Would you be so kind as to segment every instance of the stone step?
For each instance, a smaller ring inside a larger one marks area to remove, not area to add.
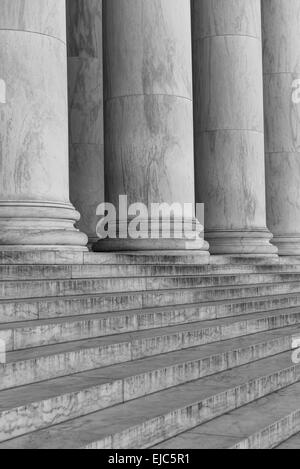
[[[232,331],[234,337],[238,334],[247,334],[284,327],[300,323],[300,307],[259,312],[254,309],[248,313],[243,303],[239,310],[235,309],[231,316],[227,316],[222,310],[215,312],[208,310],[202,313],[197,311],[197,307],[184,310],[172,316],[166,311],[136,311],[115,315],[111,313],[81,316],[67,318],[60,318],[4,324],[0,325],[0,339],[6,342],[6,351],[10,351],[61,343],[82,340],[155,329],[154,333],[158,335],[161,328],[177,326],[178,330],[192,330],[194,335],[206,337],[208,341],[218,336],[220,341]]]
[[[201,323],[188,325],[169,327],[156,330],[144,331],[101,338],[45,346],[6,353],[6,363],[0,365],[0,389],[6,389],[67,375],[120,363],[124,363],[148,357],[202,345],[219,341],[222,333],[217,322],[214,327],[208,328],[210,336]],[[300,327],[298,323],[297,325],[278,330],[270,331],[270,335],[274,334],[279,337],[282,342],[281,346],[286,350],[291,347],[292,336],[300,334]],[[237,331],[232,331],[225,326],[223,330],[224,341],[230,337],[239,337],[248,333],[244,330],[237,327]],[[270,323],[261,322],[267,327]]]
[[[124,252],[98,253],[86,252],[64,251],[52,251],[24,251],[12,252],[4,251],[0,252],[0,264],[5,265],[10,265],[14,264],[19,265],[33,264],[38,265],[68,264],[77,265],[89,264],[102,265],[154,264],[209,264],[209,256],[203,252],[187,251],[165,251],[164,253],[155,251],[151,252]],[[280,261],[277,259],[262,258],[253,260],[254,263],[265,263],[267,259],[271,263]],[[247,263],[248,259],[244,258],[243,263]],[[235,262],[228,259],[227,263]]]
[[[211,275],[253,273],[261,274],[266,273],[300,273],[300,264],[288,265],[275,263],[277,264],[261,265],[254,264],[242,265],[235,264],[213,265],[182,264],[174,265],[144,265],[140,264],[118,265],[99,265],[95,264],[75,265],[0,265],[0,279],[9,281],[14,280],[48,280],[90,278],[132,277],[178,276],[181,275]]]
[[[233,265],[254,264],[267,264],[282,263],[283,260],[273,256],[264,256],[260,257],[254,256],[211,256],[209,257],[205,254],[194,251],[167,251],[161,252],[153,251],[145,252],[101,253],[66,251],[41,251],[0,251],[0,265],[28,265],[32,264],[37,265],[69,264],[76,265],[90,264],[99,265],[113,265],[144,264],[148,265],[165,264],[195,264],[199,265],[204,264],[229,264]],[[284,260],[284,262],[290,264],[300,263],[299,259],[295,257]]]
[[[300,433],[297,434],[279,445],[276,449],[285,450],[299,450],[300,448]]]
[[[60,297],[32,298],[33,299],[0,300],[0,323],[4,323],[60,317],[79,316],[85,314],[94,314],[153,308],[163,308],[170,307],[174,309],[196,305],[205,307],[215,304],[219,307],[221,301],[233,303],[237,301],[247,304],[251,301],[265,302],[264,296],[272,301],[285,307],[289,304],[295,306],[299,304],[300,282],[295,282],[255,285],[231,286],[219,288],[204,287],[200,288],[178,289],[156,291],[120,293],[91,295],[83,295]]]
[[[217,265],[212,264],[208,265],[186,264],[170,264],[144,265],[140,264],[118,265],[83,265],[71,266],[72,278],[89,278],[130,276],[131,277],[142,276],[151,277],[155,276],[204,275],[236,274],[245,273],[295,273],[300,272],[300,265],[296,264],[288,265],[275,263],[277,264],[247,264],[239,265],[231,264]]]
[[[166,441],[156,446],[157,449],[240,449],[254,450],[271,449],[277,446],[296,433],[300,432],[300,384],[299,382],[279,391],[263,397],[253,403],[238,409]]]
[[[262,397],[296,383],[300,378],[300,365],[291,365],[290,353],[284,353],[211,376],[190,382],[105,409],[42,429],[1,443],[0,449],[40,449],[53,448],[57,449],[92,448],[98,449],[105,448],[147,448],[152,446],[210,420],[256,400]]]
[[[259,334],[254,336],[230,340],[220,343],[191,348],[127,363],[88,371],[73,375],[50,380],[0,392],[0,440],[6,440],[38,429],[97,411],[101,409],[125,402],[191,381],[218,373],[281,353],[289,349],[291,342],[291,330],[283,332]]]
[[[64,280],[66,279],[53,280],[8,281],[0,281],[0,300],[38,298],[50,297],[71,296],[108,293],[121,293],[147,291],[154,291],[179,289],[208,288],[236,287],[259,286],[273,286],[288,292],[290,287],[286,284],[291,284],[291,288],[300,290],[300,273],[259,274],[212,275],[206,276],[149,277],[80,279]]]
[[[141,309],[108,313],[90,314],[65,317],[58,317],[0,324],[0,338],[6,341],[8,348],[16,350],[20,348],[46,345],[50,343],[56,343],[95,337],[112,335],[141,330],[154,329],[182,324],[198,322],[261,313],[282,315],[292,317],[298,315],[300,303],[299,295],[279,296],[263,297],[252,300],[235,300],[221,301],[199,304],[186,305],[175,307]]]

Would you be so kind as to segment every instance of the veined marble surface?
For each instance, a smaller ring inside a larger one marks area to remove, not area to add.
[[[77,209],[81,212],[82,216],[79,226],[89,236],[90,240],[95,240],[97,219],[96,214],[96,209],[99,204],[104,201],[104,147],[103,124],[103,70],[102,47],[102,0],[67,0],[68,46],[68,71],[69,105],[70,167],[70,188],[71,200]]]
[[[111,100],[106,105],[106,127],[111,130],[107,136],[106,145],[107,158],[106,163],[106,173],[109,177],[106,184],[106,196],[109,201],[118,205],[118,194],[128,194],[128,204],[139,202],[147,204],[153,202],[164,202],[168,203],[179,202],[194,203],[193,146],[192,101],[171,96],[138,96]]]
[[[283,73],[300,72],[300,51],[297,45],[299,38],[300,4],[298,0],[262,0],[263,36],[264,73]]]
[[[154,202],[179,203],[194,203],[193,115],[192,96],[191,18],[190,0],[103,0],[104,50],[105,145],[105,175],[106,201],[118,204],[119,194],[127,194],[129,203],[143,202],[147,205]],[[175,240],[174,249],[179,248]],[[181,247],[185,250],[185,242]]]
[[[300,31],[299,27],[300,15],[300,4],[298,0],[262,0],[263,36],[264,90],[265,118],[266,167],[267,199],[267,223],[274,236],[274,241],[282,255],[295,255],[300,253],[300,212],[299,195],[300,173],[300,104],[293,102],[292,96],[294,91],[293,84],[294,80],[300,79],[300,51],[297,45],[300,40]]]
[[[65,0],[1,0],[0,30],[11,30],[24,31],[44,34],[59,39],[64,42],[66,41],[66,25]]]
[[[264,145],[261,31],[261,12],[259,0],[192,0],[194,92],[194,102],[196,201],[205,204],[205,226],[212,253],[228,254],[228,243],[232,254],[261,253],[270,254],[277,251],[269,243],[271,236],[266,227],[265,180]]]
[[[225,130],[199,133],[195,138],[196,148],[201,148],[201,158],[196,158],[195,164],[197,185],[196,190],[196,196],[198,200],[208,200],[206,207],[205,227],[211,231],[226,230],[244,231],[266,226],[266,209],[265,200],[263,196],[265,184],[265,172],[261,161],[264,150],[264,138],[263,133],[257,133],[246,131]],[[261,168],[260,173],[257,168]]]
[[[190,5],[189,0],[104,0],[103,4],[105,48],[106,52],[104,57],[106,74],[105,79],[105,96],[107,100],[117,97],[140,94],[162,94],[175,95],[192,99],[191,50],[191,43],[190,36],[191,32]]]
[[[214,130],[245,130],[263,133],[263,94],[261,64],[262,63],[261,42],[257,39],[246,36],[230,36],[217,36],[195,41],[193,50],[194,56],[195,91],[194,97],[195,103],[195,127],[196,133]]]
[[[102,58],[102,0],[67,0],[67,22],[68,44],[68,57]]]
[[[68,135],[67,80],[66,46],[65,41],[65,0],[48,0],[43,2],[35,0],[11,1],[2,0],[1,5],[0,32],[0,50],[1,78],[6,84],[6,102],[0,109],[1,122],[0,131],[0,243],[1,249],[41,249],[45,246],[57,247],[70,246],[81,250],[86,243],[86,237],[73,228],[73,224],[80,217],[69,202]]]
[[[0,149],[1,170],[0,175],[0,200],[42,201],[67,203],[69,199],[68,186],[68,164],[66,72],[65,46],[61,42],[43,35],[21,33],[17,31],[0,31],[0,52],[1,74],[7,86],[6,104],[1,106]]]
[[[193,39],[196,40],[207,37],[216,36],[224,36],[233,35],[248,36],[257,38],[261,38],[261,27],[260,0],[209,0],[192,0],[193,8],[192,20],[193,28]]]

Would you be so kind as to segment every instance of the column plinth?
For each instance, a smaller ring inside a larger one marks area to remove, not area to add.
[[[298,0],[262,0],[263,36],[264,93],[265,113],[266,176],[267,186],[267,219],[268,225],[274,236],[273,243],[278,247],[280,255],[291,256],[300,254],[300,138],[300,113],[299,92],[293,97],[299,87],[300,73],[300,53],[297,45],[300,40],[300,5]]]
[[[276,255],[278,249],[270,243],[272,236],[267,228],[266,219],[264,142],[262,73],[261,14],[260,0],[192,0],[192,23],[194,78],[195,171],[196,176],[196,201],[205,203],[205,233],[212,254],[256,255]]]
[[[85,235],[74,229],[74,222],[80,219],[80,214],[76,212],[71,204],[58,204],[15,202],[0,202],[0,251],[47,250],[82,250],[87,241]]]
[[[194,186],[192,78],[190,4],[189,0],[103,0],[105,129],[105,183],[106,201],[113,204],[117,207],[119,195],[128,195],[128,204],[143,203],[150,208],[151,203],[183,203],[195,203]],[[202,249],[208,257],[207,246],[203,239],[198,242],[187,244],[187,240],[174,237],[169,240],[161,239],[155,240],[131,239],[100,240],[95,247],[96,250],[105,250],[107,245],[116,250],[153,250]]]
[[[1,4],[0,31],[0,77],[6,84],[6,96],[5,103],[0,104],[0,143],[0,250],[19,250],[52,249],[85,250],[87,238],[73,226],[80,216],[69,201],[68,160],[67,68],[66,59],[65,0],[50,0],[46,2],[31,0],[27,2],[3,0]]]

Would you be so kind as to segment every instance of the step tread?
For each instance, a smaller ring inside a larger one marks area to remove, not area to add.
[[[276,449],[285,450],[293,450],[300,449],[300,433],[297,433],[297,434],[279,445]]]
[[[148,313],[152,315],[154,309],[157,313],[175,309],[182,309],[183,305],[179,307],[153,308],[147,308],[140,310],[132,310],[107,313],[99,313],[83,315],[64,317],[50,318],[0,324],[0,331],[24,329],[29,329],[51,325],[59,325],[64,324],[97,321],[114,318],[126,315],[134,315],[139,314],[144,315]],[[204,327],[209,327],[211,322],[220,321],[225,321],[229,323],[234,322],[241,322],[248,319],[255,319],[260,317],[293,314],[300,312],[300,306],[289,307],[244,314],[235,315],[223,317],[218,317],[213,314],[211,319],[200,321],[194,321],[177,324],[178,327],[185,325],[188,326],[196,323],[203,324]],[[192,309],[196,305],[187,305],[187,307]],[[152,327],[156,330],[161,328],[160,324],[158,327]],[[175,325],[171,325],[168,327],[177,327]]]
[[[291,367],[291,358],[290,353],[283,354],[215,375],[159,392],[150,396],[144,397],[107,409],[35,432],[0,444],[0,449],[11,448],[57,448],[80,448],[116,433],[138,425],[143,425],[146,420],[165,417],[175,411],[193,405],[199,406],[200,402],[210,397],[241,385],[254,379],[266,377],[287,369],[295,371],[295,366]]]
[[[265,430],[291,414],[300,410],[300,384],[299,382],[284,389],[262,398],[254,402],[211,421],[201,425],[191,430],[166,441],[156,446],[155,448],[164,449],[229,449],[246,439],[251,437]]]
[[[295,328],[287,328],[287,329],[256,334],[249,336],[236,338],[221,342],[191,348],[145,358],[138,360],[96,369],[28,385],[17,388],[0,391],[0,410],[2,412],[11,408],[22,406],[33,402],[33,399],[43,400],[62,394],[66,394],[86,389],[93,386],[112,382],[118,380],[122,380],[149,372],[153,372],[177,365],[199,361],[211,357],[215,357],[219,354],[224,354],[256,346],[260,344],[273,342],[282,337],[292,336],[296,332]]]
[[[7,353],[7,363],[35,359],[42,356],[54,355],[62,353],[71,352],[79,350],[103,347],[115,344],[131,343],[143,339],[153,339],[154,343],[156,338],[157,338],[183,332],[192,332],[198,329],[203,329],[203,322],[197,322],[199,323],[184,324],[155,329],[136,331],[122,334],[69,342],[43,346],[17,351],[12,351]],[[206,322],[218,327],[221,323],[226,324],[227,319],[223,319],[225,320],[211,321]],[[300,331],[300,325],[292,326],[292,328],[296,333]],[[215,339],[218,341],[219,337]]]

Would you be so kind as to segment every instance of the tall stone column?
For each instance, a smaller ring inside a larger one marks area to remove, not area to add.
[[[151,203],[183,204],[187,203],[194,204],[193,131],[190,0],[103,0],[105,128],[105,177],[106,201],[118,207],[120,195],[128,195],[128,204],[140,202],[150,207]],[[192,243],[183,235],[181,239],[178,233],[182,231],[182,223],[179,227],[176,210],[172,219],[177,230],[172,239],[164,239],[159,234],[159,239],[114,239],[99,242],[95,249],[136,250],[163,250],[208,249],[202,238]],[[143,224],[146,235],[148,218]],[[123,219],[118,219],[118,227],[122,225]],[[161,223],[167,222],[162,216]]]
[[[103,70],[102,47],[102,0],[67,0],[67,25],[68,61],[69,109],[70,171],[70,197],[72,202],[81,213],[81,219],[77,226],[88,235],[90,243],[96,241],[96,226],[97,222],[96,211],[98,204],[104,201],[104,164],[103,119]]]
[[[6,104],[0,104],[0,250],[66,249],[85,250],[86,236],[74,228],[74,222],[79,219],[79,214],[69,202],[67,78],[65,0],[1,0],[0,31],[0,77],[6,84]]]
[[[293,95],[297,90],[293,88],[295,80],[300,80],[300,0],[262,0],[264,84],[266,164],[267,198],[267,223],[274,236],[274,244],[278,247],[280,255],[300,255],[300,106],[299,99],[293,101]],[[299,89],[299,82],[295,84]]]
[[[210,245],[211,254],[259,255],[271,255],[277,252],[276,248],[270,244],[271,235],[266,226],[264,142],[261,35],[261,11],[260,0],[192,0],[194,90],[196,201],[205,203],[205,220],[206,238]]]

